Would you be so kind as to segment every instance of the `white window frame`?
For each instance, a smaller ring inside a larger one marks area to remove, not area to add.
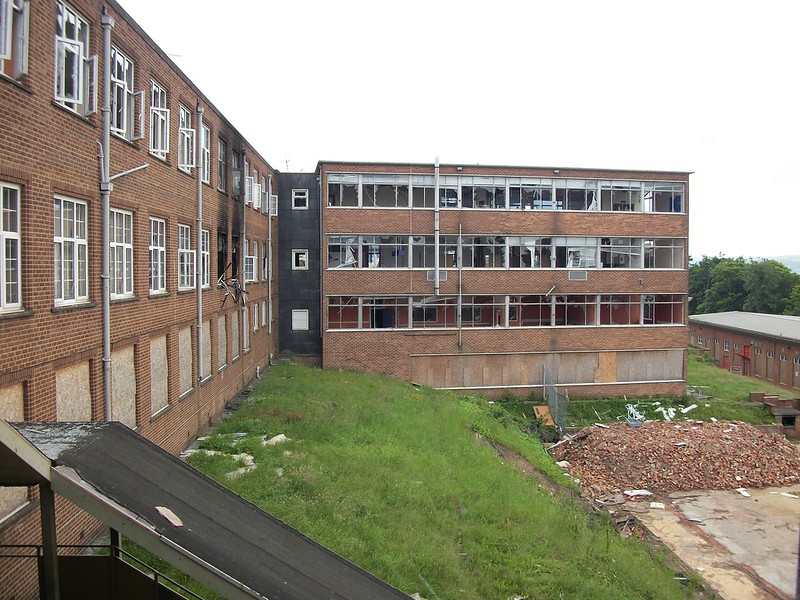
[[[267,244],[265,241],[262,245],[262,281],[268,281],[268,261]]]
[[[54,234],[53,238],[54,248],[54,304],[58,306],[85,303],[89,298],[88,271],[88,208],[86,202],[63,196],[54,196]],[[68,205],[71,212],[71,218],[65,218],[65,209]],[[67,247],[72,255],[65,260]],[[64,277],[71,274],[71,278]]]
[[[308,270],[309,266],[309,249],[292,249],[292,270]],[[298,260],[300,257],[304,257],[304,260],[302,264],[298,264]]]
[[[253,332],[257,332],[259,329],[259,306],[258,302],[253,302]]]
[[[270,194],[269,197],[269,216],[278,216],[278,195]]]
[[[251,197],[252,205],[255,210],[260,210],[261,202],[261,188],[258,170],[254,168],[253,171],[252,184]]]
[[[111,298],[121,298],[133,296],[133,212],[111,208],[109,222],[109,284]]]
[[[201,145],[201,178],[202,182],[210,185],[210,173],[211,155],[210,148],[211,132],[209,127],[205,125],[202,126]]]
[[[191,250],[191,226],[180,224],[178,226],[178,290],[187,290],[195,288],[195,250]]]
[[[162,160],[166,160],[169,151],[170,141],[170,111],[168,107],[168,101],[166,89],[154,80],[151,80],[150,109],[150,142],[149,153]]]
[[[268,208],[268,189],[267,180],[266,176],[262,175],[261,178],[261,210],[262,214],[266,213]]]
[[[20,227],[21,187],[0,181],[0,312],[13,311],[22,309],[21,248]]]
[[[723,350],[725,351],[729,351],[730,348],[729,341],[723,341]]]
[[[256,263],[258,244],[257,242],[253,242],[252,247],[254,255],[245,254],[244,274],[244,282],[256,282]],[[250,246],[245,239],[245,247],[246,253],[250,248]]]
[[[291,329],[294,331],[309,331],[309,309],[292,309],[291,314]]]
[[[262,300],[261,303],[261,327],[263,328],[267,326],[267,305],[266,300]]]
[[[18,79],[27,73],[28,67],[29,11],[29,0],[0,0],[0,72],[14,79]],[[8,67],[5,62],[11,62],[11,73],[6,73]]]
[[[202,285],[203,288],[210,288],[211,285],[210,280],[210,230],[203,229],[201,233],[201,263],[202,271],[201,275]]]
[[[56,102],[67,109],[82,115],[94,114],[97,109],[97,75],[98,63],[96,55],[88,56],[90,33],[88,21],[64,2],[58,1],[57,6],[57,30],[55,38],[54,98]],[[73,30],[71,37],[67,36],[66,25]]]
[[[162,219],[150,218],[149,256],[150,274],[150,294],[166,293],[167,289],[166,246],[166,222]]]
[[[120,137],[131,141],[143,138],[144,122],[144,114],[142,109],[144,100],[144,91],[136,92],[134,88],[134,62],[117,47],[112,45],[111,52],[111,104],[110,125],[112,133]],[[139,101],[139,111],[135,110],[137,97]]]
[[[227,143],[223,138],[218,138],[218,174],[217,189],[223,192],[227,192],[227,178],[228,168],[227,164],[228,156],[228,150]]]
[[[309,210],[309,189],[292,189],[292,210]]]
[[[182,105],[179,105],[179,134],[178,169],[187,173],[191,173],[191,168],[196,167],[196,149],[195,145],[196,139],[196,132],[191,126],[191,112]]]

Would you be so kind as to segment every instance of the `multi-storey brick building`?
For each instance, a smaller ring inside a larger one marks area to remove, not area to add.
[[[272,248],[277,240],[273,169],[236,129],[113,0],[1,0],[0,13],[0,325],[0,417],[10,421],[119,420],[174,453],[184,448],[267,363],[278,343],[272,316],[276,296],[271,268]],[[36,544],[39,538],[35,489],[0,487],[0,544]],[[0,589],[3,597],[27,598],[35,593],[35,559],[15,561],[0,558]],[[60,499],[58,503],[59,544],[88,542],[98,524]],[[105,199],[102,189],[108,190],[108,304],[104,300]],[[232,286],[218,286],[220,277]]]
[[[306,295],[310,306],[283,307],[287,330],[281,341],[281,350],[289,350],[312,329],[321,341],[322,366],[378,372],[436,387],[484,393],[527,395],[542,388],[544,371],[573,395],[617,395],[682,394],[685,390],[688,205],[688,173],[459,165],[346,163],[323,162],[305,184],[315,193],[282,185],[281,207],[287,219],[314,220],[306,215],[318,195],[321,214],[320,264],[306,244],[282,248],[292,266],[281,278],[281,297],[288,297],[308,269],[320,274],[320,289]],[[314,314],[321,297],[319,328]]]
[[[760,378],[787,389],[800,389],[800,317],[733,311],[689,316],[689,345],[707,350],[720,368],[752,377]]]

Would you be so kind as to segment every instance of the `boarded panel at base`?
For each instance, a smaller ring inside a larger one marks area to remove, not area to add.
[[[597,383],[615,382],[617,378],[617,352],[600,352],[598,355],[598,364],[595,373],[595,377],[594,381]]]
[[[651,381],[678,380],[682,379],[683,365],[683,350],[666,350],[664,351],[648,351],[617,353],[617,377],[619,382],[632,381]]]
[[[85,361],[61,369],[56,372],[56,417],[58,421],[91,421],[92,413],[90,389],[90,380],[89,363]]]

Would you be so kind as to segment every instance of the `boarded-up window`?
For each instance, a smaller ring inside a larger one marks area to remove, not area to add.
[[[219,369],[223,368],[227,363],[227,339],[226,320],[224,314],[218,318],[218,353]]]
[[[150,341],[150,360],[151,382],[151,414],[155,415],[157,413],[168,405],[168,373],[167,350],[166,336],[163,335]]]
[[[231,328],[232,350],[232,357],[234,360],[238,358],[240,354],[239,333],[240,332],[239,325],[239,317],[238,312],[235,311],[231,313]]]
[[[192,389],[192,342],[191,329],[187,327],[179,331],[179,362],[180,384],[180,394],[182,395],[188,392]]]
[[[56,417],[58,421],[92,421],[92,416],[90,386],[89,362],[82,362],[56,371]]]
[[[119,421],[131,428],[136,428],[136,377],[134,363],[134,345],[112,352],[111,360],[112,414],[112,420]]]
[[[11,422],[24,420],[23,400],[24,396],[23,385],[21,383],[0,388],[0,417]],[[9,515],[28,502],[28,487],[6,487],[0,486],[0,524]]]

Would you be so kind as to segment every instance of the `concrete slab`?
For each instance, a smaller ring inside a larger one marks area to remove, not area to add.
[[[746,496],[735,490],[694,491],[668,494],[666,510],[650,510],[637,516],[645,526],[691,568],[696,570],[721,597],[731,600],[747,598],[791,600],[795,596],[800,529],[800,484],[787,488],[748,489]]]

